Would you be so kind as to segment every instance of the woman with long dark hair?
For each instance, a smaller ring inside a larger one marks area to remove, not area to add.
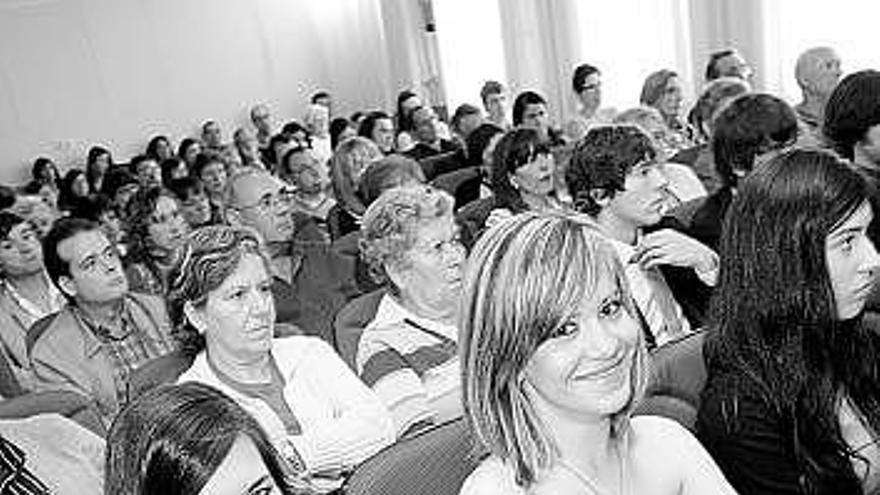
[[[736,489],[742,494],[848,494],[877,493],[880,488],[880,368],[878,335],[865,326],[862,315],[866,298],[875,280],[880,258],[865,232],[873,218],[870,188],[863,177],[835,156],[822,151],[790,150],[771,159],[766,165],[756,168],[741,184],[727,214],[721,241],[721,278],[713,305],[713,327],[706,344],[708,379],[698,417],[698,434]]]

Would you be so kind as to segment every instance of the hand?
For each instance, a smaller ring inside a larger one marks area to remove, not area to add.
[[[710,248],[690,237],[671,229],[664,229],[644,236],[636,247],[636,251],[630,262],[638,263],[642,268],[652,268],[667,265],[692,268],[703,278],[702,274],[713,272],[717,275],[718,255]]]

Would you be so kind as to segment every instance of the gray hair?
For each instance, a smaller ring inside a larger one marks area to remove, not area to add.
[[[390,282],[385,267],[406,267],[408,262],[406,254],[413,248],[418,240],[418,227],[428,221],[453,216],[454,198],[446,192],[427,185],[413,185],[392,188],[386,191],[366,210],[362,222],[361,236],[359,242],[361,256],[369,267],[373,278],[380,283]]]

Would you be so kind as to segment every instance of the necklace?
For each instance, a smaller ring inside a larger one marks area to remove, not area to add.
[[[597,482],[588,475],[565,460],[560,457],[556,461],[558,466],[562,468],[574,476],[587,491],[592,495],[607,495],[615,493],[622,495],[627,494],[626,484],[627,484],[625,463],[618,448],[615,448],[616,456],[620,467],[618,485],[619,490],[609,492],[601,488]]]

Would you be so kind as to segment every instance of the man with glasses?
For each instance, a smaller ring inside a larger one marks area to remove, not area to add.
[[[28,345],[35,376],[35,390],[71,390],[93,399],[107,426],[128,399],[128,381],[131,373],[147,362],[174,351],[176,346],[171,336],[171,326],[163,300],[159,297],[129,292],[129,285],[117,250],[96,224],[88,220],[70,217],[57,220],[43,242],[43,254],[45,266],[51,280],[67,298],[68,303],[60,312],[38,321],[29,330]]]
[[[333,343],[333,319],[340,308],[351,298],[358,294],[355,282],[353,261],[341,257],[331,251],[329,243],[315,222],[303,214],[291,212],[288,187],[283,181],[262,170],[247,169],[230,179],[228,216],[231,223],[251,227],[262,236],[270,254],[274,270],[272,288],[277,312],[276,321],[296,325],[309,335],[319,336]]]

